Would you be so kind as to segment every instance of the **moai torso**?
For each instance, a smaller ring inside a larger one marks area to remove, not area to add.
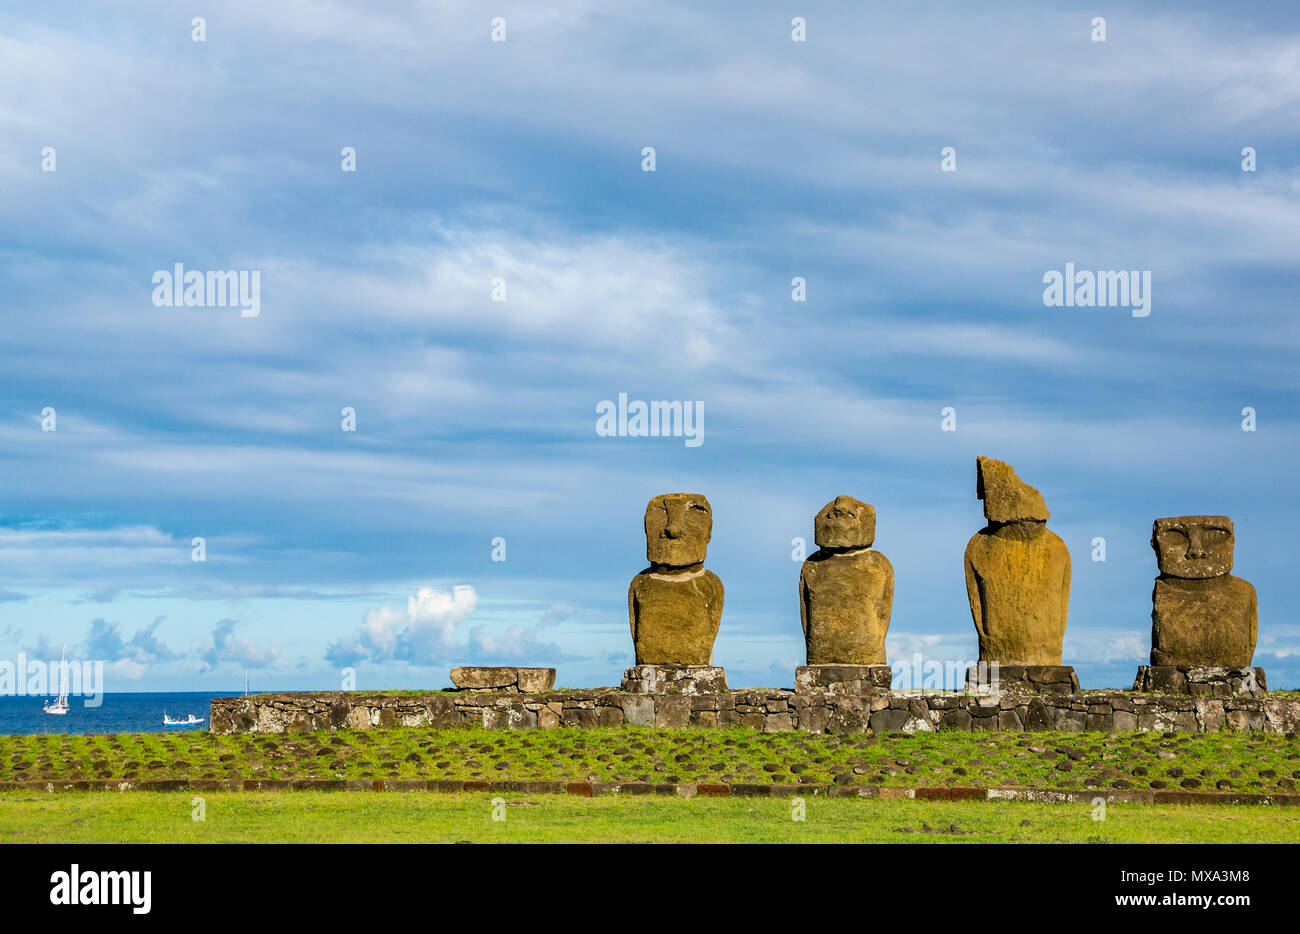
[[[1227,516],[1183,516],[1155,520],[1151,544],[1156,552],[1160,571],[1153,592],[1151,665],[1195,666],[1250,668],[1257,639],[1257,597],[1252,584],[1231,574],[1235,538],[1231,521]]]
[[[871,549],[838,555],[816,552],[803,565],[800,582],[808,665],[851,664],[863,665],[886,664],[885,640],[891,616],[894,578],[892,566],[882,554]]]
[[[894,575],[889,559],[874,549],[875,508],[851,497],[842,496],[827,504],[815,519],[815,540],[822,547],[804,562],[799,581],[800,610],[806,644],[807,665],[886,665],[885,640],[892,610]]]
[[[644,571],[634,578],[629,589],[629,607],[637,664],[692,665],[706,666],[712,664],[712,649],[720,624],[724,593],[721,581],[713,572],[701,568],[698,572],[682,576],[670,576]]]
[[[977,462],[977,496],[983,500],[988,525],[969,540],[964,561],[969,604],[979,641],[979,659],[1007,665],[1061,666],[1064,631],[1067,623],[1071,568],[1068,549],[1059,537],[1045,526],[1050,515],[1039,491],[1020,480],[1009,464],[980,456]]]
[[[978,532],[968,543],[965,556],[968,596],[979,640],[979,659],[1007,665],[1061,665],[1063,639],[1067,621],[1071,568],[1069,552],[1063,541],[1041,522]]]
[[[645,515],[647,558],[652,564],[632,580],[628,594],[630,624],[637,665],[711,665],[713,644],[720,624],[724,594],[720,578],[702,567],[711,533],[711,509],[705,497],[693,494],[666,494],[650,500]]]

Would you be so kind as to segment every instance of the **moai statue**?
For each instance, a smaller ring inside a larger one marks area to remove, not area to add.
[[[1151,666],[1249,668],[1253,658],[1258,629],[1256,591],[1250,583],[1232,575],[1234,543],[1233,523],[1228,516],[1183,516],[1154,520],[1151,544],[1156,553],[1159,571],[1153,593]]]
[[[819,549],[803,563],[799,581],[800,610],[809,666],[828,665],[886,665],[885,639],[891,617],[894,583],[894,570],[885,556],[871,547],[875,537],[875,507],[843,494],[825,505],[815,518],[814,537]]]
[[[965,552],[965,572],[969,603],[978,637],[980,662],[996,662],[1005,670],[1009,666],[1061,666],[1063,639],[1067,620],[1071,571],[1070,555],[1064,542],[1045,526],[1050,514],[1039,491],[1020,480],[1009,464],[982,456],[977,458],[977,497],[982,500],[988,525],[971,538]]]
[[[723,607],[724,589],[719,577],[703,567],[712,526],[711,507],[703,495],[674,493],[657,496],[648,503],[644,522],[650,566],[632,580],[628,593],[629,615],[637,666],[711,666],[714,641],[718,630]]]

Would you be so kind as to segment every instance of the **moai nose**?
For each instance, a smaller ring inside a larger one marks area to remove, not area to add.
[[[671,539],[678,539],[683,537],[685,531],[684,512],[683,508],[670,506],[667,510],[667,520],[664,531],[664,537]]]
[[[1200,530],[1194,528],[1188,530],[1188,540],[1187,557],[1192,558],[1204,558],[1206,555],[1206,551],[1202,543]]]

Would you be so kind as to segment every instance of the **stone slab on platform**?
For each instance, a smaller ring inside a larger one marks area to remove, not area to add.
[[[967,668],[966,687],[969,692],[984,694],[999,692],[1023,692],[1054,694],[1078,694],[1081,689],[1079,680],[1072,666],[1039,666],[1005,665],[982,662]]]
[[[855,696],[865,696],[889,690],[892,683],[893,672],[891,665],[809,665],[796,667],[794,689],[796,694],[825,694]]]
[[[635,694],[653,694],[696,695],[724,693],[728,690],[724,668],[714,666],[651,665],[640,665],[626,669],[621,687],[623,691]]]
[[[1234,668],[1214,666],[1197,666],[1145,665],[1139,667],[1133,687],[1133,691],[1192,695],[1221,698],[1236,697],[1266,697],[1268,692],[1264,668]]]
[[[552,668],[494,667],[462,666],[451,669],[450,679],[457,688],[463,690],[489,690],[524,693],[536,693],[549,690],[553,687],[557,670]]]

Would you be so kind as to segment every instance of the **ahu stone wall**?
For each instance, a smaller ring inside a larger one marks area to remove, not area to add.
[[[736,726],[766,732],[799,730],[815,733],[913,732],[939,730],[1177,731],[1182,732],[1249,731],[1300,732],[1300,701],[1283,698],[1223,698],[1116,691],[1096,691],[1067,694],[1003,693],[999,699],[964,693],[881,692],[873,695],[798,694],[790,690],[741,690],[702,695],[634,694],[611,688],[537,693],[439,692],[405,694],[359,693],[285,693],[213,699],[210,711],[210,729],[218,734],[358,730],[397,727],[469,727],[491,729],[597,728],[630,725],[676,728]]]

